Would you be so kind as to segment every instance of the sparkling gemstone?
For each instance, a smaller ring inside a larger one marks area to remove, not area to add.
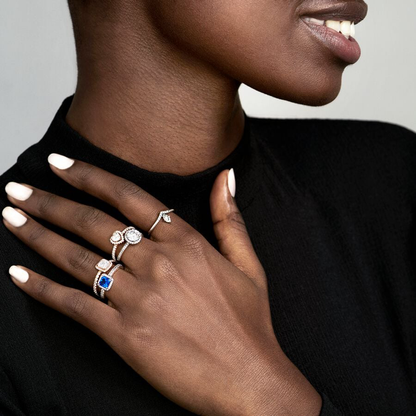
[[[105,290],[109,290],[111,287],[113,282],[113,278],[104,274],[100,277],[98,284],[99,287]]]
[[[118,244],[123,242],[123,236],[121,232],[119,231],[115,231],[112,236],[111,235],[110,242],[113,244]]]
[[[165,222],[170,223],[171,221],[171,217],[167,214],[163,214],[162,217]]]
[[[126,241],[131,244],[135,244],[139,243],[142,237],[142,235],[139,231],[135,229],[130,229],[132,230],[128,230],[125,235]]]
[[[95,267],[99,270],[104,272],[108,271],[111,267],[112,266],[112,262],[106,259],[101,259]]]

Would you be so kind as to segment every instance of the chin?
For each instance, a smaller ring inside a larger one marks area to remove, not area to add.
[[[326,105],[334,101],[338,96],[340,92],[341,88],[341,83],[339,83],[338,86],[334,86],[329,88],[323,88],[319,90],[315,90],[308,91],[303,95],[298,97],[294,97],[294,99],[289,101],[304,105],[317,107]]]
[[[326,105],[334,101],[338,96],[340,92],[342,84],[342,77],[344,68],[337,68],[331,71],[322,69],[307,74],[303,74],[294,72],[283,83],[281,78],[274,78],[271,76],[250,84],[245,82],[249,86],[261,92],[276,98],[298,104],[317,107]]]

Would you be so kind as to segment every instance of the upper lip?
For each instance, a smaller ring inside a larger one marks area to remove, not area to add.
[[[368,10],[367,4],[361,0],[351,0],[338,2],[334,4],[332,1],[324,0],[314,0],[309,8],[307,7],[301,11],[301,17],[312,17],[321,20],[329,20],[350,21],[357,24],[365,18]]]

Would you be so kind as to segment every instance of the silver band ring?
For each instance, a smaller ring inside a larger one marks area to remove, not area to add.
[[[116,231],[111,235],[110,241],[113,245],[112,254],[112,258],[114,262],[120,261],[123,254],[129,245],[133,245],[137,244],[141,241],[142,237],[142,233],[133,227],[131,226],[121,231]],[[117,248],[121,243],[125,243],[117,257],[116,254]]]
[[[110,290],[112,286],[114,281],[113,276],[115,272],[119,269],[123,267],[122,264],[116,264],[111,270],[108,274],[102,273],[102,274],[98,281],[97,285],[100,289],[101,288],[100,296],[103,300],[105,297],[105,292],[109,291]]]
[[[160,211],[158,216],[156,220],[148,232],[148,233],[150,237],[150,234],[156,226],[160,221],[162,218],[165,223],[171,223],[171,218],[168,214],[173,211],[175,210],[173,209],[168,209],[170,210]]]
[[[102,273],[104,273],[108,271],[113,266],[114,262],[113,260],[101,259],[97,264],[95,267],[98,271],[94,280],[93,285],[93,290],[96,295],[99,296],[97,289],[97,287],[98,281]]]

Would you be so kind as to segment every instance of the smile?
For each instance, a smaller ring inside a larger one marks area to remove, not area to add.
[[[331,52],[331,55],[336,57],[349,64],[353,64],[358,61],[361,55],[361,50],[359,44],[355,41],[356,25],[362,21],[366,16],[368,7],[365,2],[352,0],[339,2],[335,3],[327,0],[313,0],[305,2],[299,13],[301,20],[309,30],[310,33],[319,41],[318,45],[325,48],[323,52]]]
[[[355,23],[350,21],[344,21],[328,20],[326,21],[308,17],[304,17],[304,21],[308,23],[320,26],[324,26],[344,35],[348,39],[355,36]]]

